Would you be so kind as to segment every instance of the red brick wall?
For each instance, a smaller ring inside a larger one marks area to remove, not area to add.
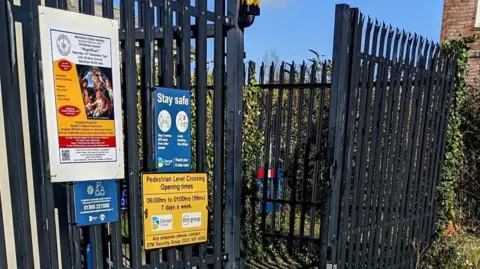
[[[475,28],[475,21],[477,10],[477,5],[479,0],[445,0],[444,4],[441,35],[441,41],[444,42],[462,36],[480,36],[480,28]],[[471,45],[469,64],[469,74],[467,80],[468,83],[473,83],[476,79],[480,79],[480,39],[476,39]]]

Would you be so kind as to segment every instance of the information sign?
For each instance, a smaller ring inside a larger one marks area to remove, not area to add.
[[[154,94],[154,109],[156,117],[155,139],[156,153],[156,163],[158,172],[186,172],[190,171],[191,157],[191,111],[190,107],[191,103],[191,99],[189,91],[183,90],[164,88],[157,88]]]
[[[75,214],[77,225],[82,226],[100,224],[118,221],[118,192],[116,180],[103,180],[99,181],[85,181],[74,183]]]
[[[206,242],[207,238],[208,214],[208,198],[207,173],[184,173],[174,174],[144,173],[142,176],[143,187],[144,239],[145,249],[153,249]]]

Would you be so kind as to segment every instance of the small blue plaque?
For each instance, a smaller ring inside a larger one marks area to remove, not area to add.
[[[116,180],[100,180],[98,181],[84,181],[76,182],[74,186],[75,210],[77,225],[82,226],[93,225],[119,221],[118,204],[118,190]]]

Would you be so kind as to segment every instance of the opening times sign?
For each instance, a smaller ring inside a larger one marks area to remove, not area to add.
[[[143,173],[142,178],[143,187],[144,239],[145,249],[154,249],[206,242],[207,238],[208,214],[208,198],[207,173],[183,173],[175,174]]]

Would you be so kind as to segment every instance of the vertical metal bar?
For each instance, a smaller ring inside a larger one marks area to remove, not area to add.
[[[380,124],[380,120],[384,113],[384,110],[380,108],[383,102],[384,104],[385,95],[380,83],[382,79],[384,70],[384,49],[386,33],[386,28],[383,24],[382,26],[377,22],[375,27],[375,31],[380,32],[380,37],[379,44],[377,44],[377,40],[374,41],[378,47],[378,61],[375,76],[375,95],[373,103],[371,147],[370,152],[368,170],[368,182],[367,197],[368,201],[366,204],[368,211],[367,225],[364,236],[366,240],[364,247],[367,247],[364,258],[366,258],[367,262],[366,266],[369,268],[374,266],[372,258],[375,246],[374,245],[374,236],[375,232],[374,228],[377,223],[376,214],[377,210],[378,188],[380,184],[379,180],[376,176],[380,156],[379,153],[379,148],[381,145],[381,137],[379,134]]]
[[[162,50],[164,53],[163,57],[161,58],[162,62],[163,81],[163,86],[165,87],[172,88],[174,79],[174,70],[173,47],[174,34],[173,25],[172,4],[171,0],[165,0],[163,7],[161,10],[162,18],[163,18],[162,22],[164,31],[163,46]],[[162,255],[163,260],[168,262],[169,268],[173,267],[176,259],[176,252],[173,248],[168,250],[164,249]]]
[[[275,122],[274,138],[273,159],[274,166],[273,173],[273,184],[269,185],[273,185],[271,190],[273,199],[277,199],[278,183],[278,170],[280,166],[279,160],[280,154],[281,128],[282,124],[281,122],[283,111],[282,113],[283,97],[283,88],[280,87],[278,90],[277,102]],[[276,209],[277,203],[272,201],[272,206],[270,228],[270,234],[274,234],[276,230]],[[279,83],[284,83],[285,63],[282,62],[281,67],[280,65]]]
[[[260,190],[258,182],[253,185],[251,197],[252,206],[251,213],[251,227],[250,227],[252,234],[257,228],[257,218],[260,211],[258,209],[260,196]],[[264,133],[264,113],[265,93],[263,89],[259,97],[259,105],[260,111],[257,124],[258,129],[260,133]],[[255,63],[250,60],[249,67],[249,75],[248,82],[250,86],[255,80]],[[265,73],[264,71],[265,67],[263,62],[260,68],[259,79],[259,84],[264,85],[264,79]],[[258,173],[262,166],[261,161],[261,154],[257,154],[255,171]]]
[[[446,141],[448,122],[450,114],[449,110],[451,105],[456,100],[452,93],[452,84],[455,78],[450,78],[447,89],[443,87],[446,74],[449,74],[444,70],[447,70],[449,64],[454,65],[449,57],[448,53],[444,51],[440,51],[440,55],[441,59],[443,76],[440,76],[441,80],[439,90],[441,93],[440,103],[442,108],[437,110],[438,115],[436,119],[440,118],[436,133],[436,141],[435,158],[433,170],[433,175],[434,187],[435,189],[440,178],[443,165]],[[436,201],[437,192],[434,188],[430,200],[430,209],[433,213],[427,226],[428,230],[427,235],[432,236],[435,224],[438,200]],[[454,72],[450,76],[456,76],[455,68],[452,68]],[[437,80],[440,78],[437,75]]]
[[[224,81],[225,67],[225,39],[223,33],[223,21],[225,10],[225,4],[223,0],[215,0],[215,14],[216,20],[214,23],[214,67],[214,98],[213,119],[214,125],[213,129],[214,135],[214,207],[214,269],[221,269],[223,264],[222,262],[223,240],[223,221],[224,219],[223,210],[224,169],[224,143],[225,93]]]
[[[128,191],[129,197],[129,224],[130,246],[130,263],[132,268],[140,268],[142,262],[141,243],[141,223],[142,217],[140,204],[141,196],[140,192],[138,158],[138,134],[136,128],[127,128],[125,137],[126,153],[126,175],[128,175],[129,187]],[[137,111],[137,76],[135,54],[135,41],[134,37],[135,27],[135,22],[133,8],[134,4],[134,0],[122,0],[122,19],[125,33],[124,50],[124,63],[123,67],[124,73],[124,83],[123,88],[125,104],[125,122],[126,126],[138,126]]]
[[[266,239],[266,217],[267,201],[268,177],[268,171],[270,167],[270,135],[271,123],[272,112],[273,94],[273,90],[268,90],[265,127],[265,131],[264,160],[264,167],[263,165],[264,177],[262,183],[262,215],[261,226],[264,248],[267,244]],[[274,84],[275,66],[273,62],[270,67],[269,76],[269,84]]]
[[[377,21],[375,21],[370,55],[371,59],[369,66],[368,89],[367,114],[366,114],[368,123],[365,127],[365,131],[367,134],[364,138],[367,147],[365,158],[362,162],[361,167],[361,173],[362,181],[365,181],[366,189],[362,189],[363,192],[362,197],[363,199],[361,205],[363,207],[364,213],[360,231],[361,243],[361,253],[360,260],[361,266],[366,266],[368,251],[367,252],[369,230],[372,211],[371,205],[370,205],[372,197],[372,187],[373,185],[371,173],[373,159],[375,148],[373,145],[374,138],[369,134],[375,125],[375,101],[379,99],[378,90],[374,88],[374,79],[376,75],[378,78],[378,65],[379,61],[377,57],[378,39],[379,37],[380,27]],[[375,92],[375,96],[373,96],[374,90]]]
[[[225,267],[229,269],[241,268],[242,264],[242,260],[240,252],[240,241],[241,233],[240,229],[241,205],[241,163],[243,102],[242,89],[244,82],[243,66],[244,48],[244,38],[243,31],[238,27],[239,0],[228,0],[227,9],[227,13],[234,26],[227,31],[227,81],[226,102],[227,106],[226,137],[226,209],[225,250],[229,257]]]
[[[41,81],[39,78],[39,49],[36,44],[39,38],[38,23],[38,8],[36,1],[30,0],[28,1],[22,1],[22,7],[26,10],[25,14],[34,14],[32,19],[28,19],[29,23],[22,23],[22,31],[25,37],[31,38],[31,42],[23,42],[23,48],[26,55],[32,55],[24,58],[25,73],[26,81],[25,80],[26,89],[29,121],[30,139],[30,143],[33,181],[37,222],[37,226],[40,260],[41,267],[50,266],[53,268],[58,268],[57,245],[56,233],[50,231],[56,231],[55,229],[53,186],[48,176],[50,173],[48,161],[48,152],[46,138],[43,95],[43,91],[40,91],[41,85]],[[7,15],[1,17],[6,19]],[[4,9],[3,5],[0,9]],[[11,3],[7,1],[4,3]]]
[[[379,66],[379,75],[376,88],[380,91],[381,99],[378,108],[380,110],[379,117],[376,122],[377,130],[377,141],[375,161],[375,186],[373,204],[372,206],[376,211],[373,217],[373,222],[374,226],[371,230],[373,234],[370,238],[370,248],[369,256],[374,268],[378,267],[379,240],[381,229],[382,215],[384,215],[384,208],[383,203],[385,187],[387,183],[384,177],[385,166],[382,166],[382,159],[385,160],[387,156],[381,152],[387,146],[381,144],[387,143],[384,139],[384,134],[385,114],[388,113],[388,103],[386,100],[389,68],[393,31],[384,25],[382,29],[382,33],[380,45],[380,55],[383,57]],[[383,53],[385,43],[386,45],[386,50],[385,54]]]
[[[287,115],[286,132],[286,136],[285,140],[283,161],[284,163],[284,175],[282,192],[283,194],[283,198],[286,199],[288,183],[292,176],[290,172],[289,160],[291,139],[292,132],[292,128],[293,109],[294,89],[289,89],[288,92]],[[295,81],[296,73],[295,67],[296,67],[293,61],[290,66],[289,77],[289,83],[294,85]],[[281,230],[284,226],[284,220],[282,219]],[[283,208],[282,212],[285,212]],[[284,205],[281,206],[284,208]],[[284,214],[281,215],[284,216]]]
[[[345,132],[348,101],[348,69],[349,63],[348,58],[349,30],[351,26],[350,21],[351,8],[347,5],[336,5],[333,50],[332,91],[330,112],[329,116],[336,115],[330,118],[329,125],[329,158],[331,166],[331,178],[332,182],[331,191],[331,201],[329,214],[330,218],[328,226],[329,230],[329,240],[328,245],[332,250],[330,261],[337,262],[337,250],[336,246],[338,242],[340,198],[342,183],[342,173],[344,165],[343,159],[345,138]]]
[[[427,209],[428,199],[430,198],[431,188],[433,181],[427,175],[432,160],[431,156],[433,151],[432,144],[432,139],[434,138],[433,131],[433,125],[435,110],[440,96],[437,96],[438,91],[435,91],[433,80],[436,68],[434,51],[435,47],[434,43],[429,43],[428,63],[426,73],[425,75],[427,80],[426,90],[429,91],[432,99],[425,109],[425,113],[427,113],[425,120],[425,129],[424,129],[426,142],[424,142],[426,145],[421,155],[421,163],[418,167],[418,174],[421,178],[421,182],[423,182],[423,192],[420,192],[420,209],[421,219],[418,224],[417,232],[422,236],[422,248],[428,244],[429,236],[426,235],[423,228],[430,213]]]
[[[417,187],[412,190],[416,191],[415,200],[412,206],[413,214],[414,217],[410,233],[412,238],[417,238],[417,247],[421,247],[424,240],[423,235],[419,233],[418,227],[420,222],[422,222],[422,217],[419,212],[423,210],[423,198],[426,192],[424,189],[425,188],[428,180],[422,179],[422,167],[424,166],[425,156],[428,140],[428,124],[431,113],[430,112],[431,103],[434,102],[433,97],[432,90],[430,87],[430,80],[428,77],[429,69],[431,68],[426,67],[427,55],[430,48],[430,44],[428,40],[424,48],[424,53],[420,56],[422,57],[420,66],[421,76],[419,88],[424,94],[423,98],[420,96],[422,103],[420,110],[420,117],[419,138],[417,146],[417,151],[415,161],[413,159],[415,171],[411,171],[414,177],[416,177]]]
[[[173,57],[173,41],[174,37],[173,32],[173,26],[171,0],[166,0],[161,10],[162,18],[163,18],[162,22],[164,31],[163,46],[163,50],[164,54],[162,58],[162,70],[164,75],[163,78],[163,86],[169,88],[173,87],[174,72]]]
[[[405,246],[404,253],[405,257],[404,262],[406,262],[408,266],[414,266],[413,262],[416,260],[416,250],[414,245],[418,239],[414,237],[415,213],[415,203],[417,202],[418,184],[419,177],[414,172],[416,152],[419,148],[417,145],[420,133],[419,130],[421,115],[419,116],[421,109],[421,99],[419,98],[425,99],[426,97],[422,98],[425,93],[422,88],[417,85],[423,81],[420,77],[422,73],[419,67],[421,66],[421,52],[423,44],[423,38],[419,36],[419,43],[416,55],[416,65],[411,64],[415,69],[415,79],[413,85],[414,98],[412,101],[411,124],[413,125],[413,130],[411,129],[412,136],[408,139],[412,142],[412,146],[407,165],[407,170],[406,175],[411,182],[411,188],[408,194],[408,203],[407,210],[408,214],[406,234],[407,242]],[[412,109],[414,105],[415,110]],[[422,92],[418,91],[422,90]]]
[[[61,242],[68,242],[70,247],[70,265],[74,268],[82,268],[82,253],[81,251],[82,237],[89,241],[88,236],[84,235],[89,233],[89,229],[83,229],[75,225],[76,223],[75,210],[73,185],[69,184],[63,185],[58,184],[55,189],[55,194],[65,195],[64,197],[60,196],[62,199],[59,200],[57,195],[56,200],[60,204],[64,204],[65,199],[66,197],[66,208],[61,210],[66,210],[67,221],[59,224],[60,228],[64,227],[68,227],[68,234],[61,235]],[[59,215],[63,213],[65,212],[59,212]]]
[[[293,177],[291,194],[290,201],[289,233],[289,242],[288,249],[290,253],[293,253],[293,247],[295,231],[296,213],[297,207],[297,171],[299,166],[301,139],[301,125],[303,118],[304,89],[299,87],[297,110],[297,128],[296,132],[297,136],[294,155],[294,160],[291,172],[289,173]],[[299,83],[304,85],[305,81],[306,66],[304,61],[300,68],[300,79]]]
[[[446,59],[444,52],[438,44],[436,46],[436,54],[437,60],[436,65],[436,69],[433,76],[435,93],[438,97],[438,101],[434,103],[435,116],[434,114],[431,148],[431,157],[432,159],[428,171],[428,176],[432,178],[432,185],[427,203],[430,212],[433,212],[427,220],[426,227],[426,233],[429,237],[429,243],[434,232],[432,229],[435,227],[435,221],[431,221],[435,219],[436,211],[436,206],[435,197],[437,192],[436,187],[437,175],[441,176],[436,173],[439,153],[442,151],[441,146],[443,136],[441,122],[443,115],[443,106],[446,105],[448,98],[445,93],[446,91],[441,87],[441,83],[443,83],[443,74],[445,70],[446,63]]]
[[[389,91],[386,123],[385,146],[386,148],[384,152],[385,156],[384,160],[382,176],[387,181],[384,212],[385,212],[385,217],[383,223],[383,227],[382,238],[386,239],[382,241],[383,247],[379,268],[384,268],[385,263],[388,259],[393,223],[392,223],[394,202],[396,184],[391,176],[392,165],[394,159],[393,152],[395,145],[395,141],[394,137],[396,132],[397,114],[398,101],[399,73],[398,48],[400,37],[399,31],[397,29],[394,34],[392,29],[390,27],[390,35],[394,36],[393,52],[391,56],[391,62],[389,65],[391,69],[390,77],[385,80],[385,83],[389,83]]]
[[[393,216],[391,247],[387,255],[387,264],[395,264],[396,247],[396,243],[398,236],[398,227],[400,223],[399,215],[400,213],[400,207],[402,182],[398,177],[398,166],[402,153],[401,154],[404,122],[403,112],[405,103],[405,92],[404,88],[406,84],[403,79],[408,73],[407,65],[404,63],[408,62],[408,54],[404,53],[406,43],[409,51],[410,41],[407,45],[407,36],[406,32],[398,33],[401,32],[397,29],[398,40],[401,38],[398,60],[398,69],[399,69],[395,84],[395,91],[397,92],[394,97],[394,101],[395,103],[393,112],[394,126],[395,129],[393,139],[394,144],[391,165],[392,166],[391,175],[394,185],[395,195],[393,205]]]
[[[373,24],[370,18],[368,18],[366,29],[365,28],[364,46],[362,54],[362,75],[359,96],[360,102],[358,130],[358,143],[355,162],[355,178],[358,183],[355,184],[353,192],[354,198],[352,206],[353,210],[352,218],[351,231],[353,235],[351,240],[352,244],[349,244],[349,252],[354,255],[348,255],[348,268],[356,267],[359,261],[361,240],[360,235],[360,226],[363,220],[363,213],[364,209],[363,205],[365,182],[365,172],[361,172],[363,167],[364,167],[368,150],[367,138],[365,130],[370,124],[370,118],[367,113],[367,108],[371,99],[371,90],[367,87],[367,83],[371,75],[373,66],[373,62],[367,57],[370,46],[371,32]],[[355,257],[354,264],[353,261],[354,256]]]
[[[101,225],[88,226],[90,238],[90,242],[92,246],[93,259],[93,263],[95,268],[103,268],[103,253],[101,247],[102,242],[101,237]],[[94,0],[80,0],[80,12],[86,14],[90,15],[94,15],[95,11],[94,6]],[[72,195],[72,192],[67,192],[67,197]],[[72,204],[73,202],[73,198],[71,198]]]
[[[406,213],[407,202],[406,198],[410,189],[410,183],[405,177],[405,170],[404,172],[409,147],[408,142],[410,134],[409,121],[411,97],[412,91],[412,83],[413,79],[411,74],[413,70],[411,67],[414,62],[414,54],[416,46],[416,34],[413,38],[410,34],[407,49],[407,56],[409,59],[405,61],[406,69],[406,74],[404,78],[402,91],[405,91],[406,98],[403,100],[404,104],[403,116],[406,121],[403,125],[403,135],[402,140],[404,152],[400,152],[399,167],[397,180],[402,180],[403,184],[400,205],[400,212],[399,216],[400,220],[400,224],[398,228],[397,237],[397,253],[395,256],[396,260],[395,263],[403,262],[403,245],[406,244],[405,231],[405,226],[407,218]]]
[[[309,93],[309,97],[307,117],[307,124],[306,141],[305,146],[303,164],[304,162],[303,171],[302,186],[301,199],[300,197],[301,203],[300,228],[300,238],[303,238],[305,234],[305,222],[307,207],[306,203],[307,201],[307,187],[308,177],[310,170],[309,164],[312,140],[312,132],[313,126],[312,122],[314,106],[314,89],[310,87]],[[313,84],[317,83],[316,82],[317,65],[314,61],[311,67],[310,82]],[[301,240],[300,242],[302,247],[304,240]]]
[[[401,176],[401,167],[399,167],[403,158],[403,154],[402,150],[404,146],[405,134],[405,105],[408,99],[407,90],[407,80],[410,70],[408,66],[410,59],[410,52],[412,44],[412,40],[408,34],[402,31],[402,40],[400,50],[400,71],[399,76],[400,90],[398,115],[394,116],[398,118],[398,125],[397,134],[395,138],[396,146],[393,156],[396,156],[393,166],[393,172],[392,176],[396,183],[396,192],[397,194],[395,198],[395,219],[392,244],[392,254],[388,255],[392,263],[395,264],[398,262],[397,256],[399,255],[397,246],[400,236],[399,231],[402,219],[400,217],[402,207],[401,203],[404,199],[402,195],[405,184]],[[406,49],[404,48],[406,43]]]
[[[206,93],[202,91],[202,87],[206,87],[206,63],[202,66],[201,59],[197,58],[203,53],[197,49],[205,50],[204,46],[199,48],[197,48],[196,55],[197,64],[196,69],[197,74],[196,81],[196,92],[195,96],[196,100],[196,158],[196,170],[201,172],[205,171],[205,161],[206,149],[205,145],[206,131]],[[190,1],[182,0],[180,2],[182,10],[176,14],[178,14],[180,29],[180,39],[177,46],[177,52],[180,61],[176,64],[179,65],[179,74],[180,78],[179,85],[181,89],[187,90],[191,89],[191,62],[190,39],[191,35],[190,16]],[[191,268],[192,246],[186,246],[182,248],[184,268]],[[201,35],[202,27],[197,25],[198,35]],[[200,70],[201,68],[205,73],[202,77],[198,77]],[[197,42],[199,38],[197,35]]]
[[[412,189],[413,193],[412,194],[413,198],[411,204],[411,213],[410,238],[418,243],[422,240],[421,235],[417,234],[416,227],[420,221],[418,213],[420,209],[420,203],[423,187],[425,182],[421,181],[421,176],[418,170],[423,163],[424,145],[426,137],[425,124],[427,120],[426,116],[426,108],[431,101],[431,93],[429,89],[425,87],[425,70],[428,48],[428,43],[424,46],[423,36],[420,41],[420,44],[418,52],[417,71],[418,75],[417,76],[416,90],[419,94],[417,101],[416,123],[417,127],[416,140],[413,146],[415,147],[416,151],[412,153],[412,156],[410,172],[410,177],[414,179],[414,186]],[[416,257],[412,256],[414,263]],[[424,53],[420,52],[423,48]],[[416,253],[414,249],[412,253]]]
[[[353,153],[355,138],[355,129],[358,106],[360,70],[360,62],[361,36],[363,25],[363,16],[360,16],[358,9],[352,9],[351,16],[351,28],[349,34],[349,52],[350,50],[349,61],[350,68],[348,74],[348,109],[345,142],[345,154],[344,158],[345,166],[345,171],[343,171],[342,180],[344,180],[343,192],[341,198],[341,207],[339,227],[339,239],[340,243],[337,245],[339,254],[339,260],[338,265],[343,269],[346,263],[348,232],[348,227],[351,215],[350,211],[352,195],[352,191],[351,187],[352,183],[352,169]],[[352,184],[356,185],[356,180]]]
[[[440,65],[438,61],[439,47],[436,45],[432,44],[431,53],[433,56],[431,60],[431,67],[429,75],[429,79],[430,83],[429,88],[431,87],[434,95],[434,101],[432,104],[428,125],[429,133],[427,153],[427,165],[424,169],[423,174],[423,178],[427,179],[428,192],[422,205],[425,213],[428,212],[422,222],[421,227],[421,233],[426,236],[426,243],[429,244],[431,235],[427,233],[427,227],[430,217],[437,212],[432,212],[433,209],[430,202],[433,195],[436,190],[435,181],[433,178],[433,167],[436,165],[435,160],[438,141],[437,135],[440,121],[437,117],[439,109],[441,105],[440,101],[443,101],[444,91],[441,91],[436,87],[438,70]]]
[[[314,170],[312,192],[311,200],[313,204],[317,202],[317,192],[319,180],[324,184],[323,175],[324,171],[321,166],[320,161],[324,156],[324,145],[322,144],[323,132],[323,121],[325,109],[325,102],[326,88],[320,88],[319,110],[316,125],[316,139],[315,143],[316,149],[315,155]],[[315,205],[312,205],[310,215],[310,237],[311,239],[315,238],[316,213],[318,209]],[[321,82],[322,84],[326,83],[327,73],[327,63],[326,61],[322,63],[321,76]],[[309,250],[311,252],[313,252],[313,243],[314,242],[310,241]]]
[[[114,13],[113,0],[102,0],[102,15],[105,19],[106,18],[114,19]]]
[[[417,232],[422,236],[422,248],[428,244],[429,236],[425,235],[424,224],[426,223],[426,219],[429,214],[426,207],[427,200],[430,198],[431,188],[433,182],[430,177],[427,177],[428,170],[431,164],[432,145],[433,135],[433,116],[440,96],[437,96],[437,93],[434,88],[434,84],[432,83],[436,66],[434,53],[435,45],[432,43],[428,42],[427,46],[429,47],[428,55],[428,59],[426,60],[428,63],[425,75],[427,82],[426,89],[429,93],[430,101],[426,106],[423,113],[426,113],[424,127],[425,136],[424,140],[425,146],[421,154],[420,164],[418,166],[418,174],[421,178],[421,182],[423,182],[423,191],[419,192],[421,196],[419,204],[420,210],[421,218],[418,224]]]
[[[155,74],[154,57],[154,19],[153,4],[152,0],[145,0],[145,2],[140,10],[143,12],[142,17],[143,21],[141,23],[143,24],[144,38],[141,42],[141,80],[142,114],[142,123],[143,135],[142,139],[143,143],[143,171],[154,171],[156,168],[154,152],[155,148],[153,109],[152,92],[155,85],[154,78]],[[155,250],[147,253],[147,258],[152,266],[158,267],[160,263],[160,252]]]
[[[95,13],[94,0],[80,0],[80,4],[79,8],[80,12],[86,14],[90,15],[94,15]]]
[[[23,193],[27,188],[27,179],[26,170],[21,111],[20,88],[19,88],[15,41],[15,34],[13,31],[14,26],[9,1],[4,1],[0,7],[0,36],[6,37],[7,41],[0,43],[0,58],[3,58],[5,63],[0,65],[0,79],[2,86],[3,113],[4,117],[5,131],[6,150],[8,158],[7,167],[8,165],[11,198],[12,197],[18,200],[12,204],[12,209],[17,266],[19,268],[34,268],[29,207],[28,197]]]
[[[121,212],[120,210],[118,214],[119,216],[119,221],[110,224],[111,229],[110,233],[111,237],[111,250],[112,262],[113,268],[118,269],[122,269],[123,267],[122,246],[121,223]],[[120,202],[121,197],[120,199],[121,191],[120,185],[117,181],[117,186],[118,194],[117,198]]]
[[[197,162],[196,166],[198,172],[206,172],[206,117],[207,105],[206,107],[207,85],[207,22],[205,14],[207,9],[207,0],[196,0],[196,6],[199,11],[200,12],[196,18],[197,33],[195,50],[196,54],[196,86],[197,110],[196,114],[199,121],[197,122],[196,141],[197,148],[196,150]],[[206,269],[205,257],[206,257],[206,244],[200,244],[199,249],[200,269]],[[184,24],[183,28],[190,27],[190,15],[188,18],[183,20]],[[190,55],[189,52],[184,59],[189,60]],[[186,38],[190,42],[190,34]],[[190,61],[188,61],[188,69],[190,69]],[[187,87],[189,84],[190,80],[188,80]],[[185,4],[189,5],[189,1]],[[187,259],[187,267],[189,261]]]
[[[411,237],[413,214],[412,206],[415,199],[414,195],[416,187],[416,180],[412,174],[412,168],[414,165],[413,161],[416,148],[416,142],[418,134],[417,126],[418,126],[418,114],[420,105],[419,102],[419,94],[418,84],[420,80],[420,73],[417,67],[419,66],[419,56],[423,40],[417,36],[415,36],[414,43],[414,49],[412,52],[412,62],[410,68],[413,69],[413,77],[408,89],[413,92],[413,97],[410,101],[411,104],[410,109],[410,122],[407,150],[407,159],[405,163],[405,176],[409,183],[405,198],[406,205],[405,206],[405,216],[406,216],[404,228],[405,231],[403,247],[402,249],[404,262],[410,263],[410,260],[414,253],[414,249],[411,249],[412,243],[415,238]],[[418,51],[416,50],[418,45]]]
[[[90,244],[91,242],[92,247],[93,267],[96,269],[102,269],[104,268],[104,264],[102,244],[101,230],[102,226],[100,225],[94,225],[89,228]]]

